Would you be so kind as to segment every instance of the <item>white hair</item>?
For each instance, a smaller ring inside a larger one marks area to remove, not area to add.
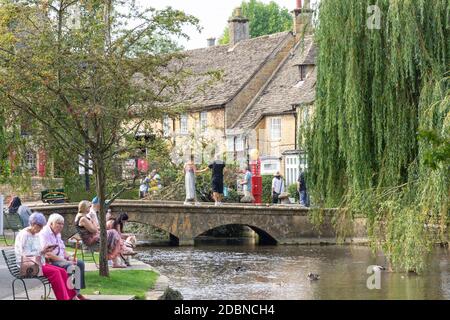
[[[50,215],[48,219],[48,224],[50,225],[54,223],[57,223],[64,222],[64,217],[57,213],[54,213]]]

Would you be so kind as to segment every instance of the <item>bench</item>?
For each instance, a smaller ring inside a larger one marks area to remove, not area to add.
[[[15,300],[17,299],[30,300],[29,297],[25,281],[27,279],[36,279],[42,282],[44,289],[44,300],[48,299],[51,292],[51,285],[48,279],[44,276],[26,277],[21,276],[19,266],[17,265],[15,251],[11,249],[7,250],[2,250],[3,257],[10,273],[14,278],[12,285],[13,299]],[[16,298],[15,289],[15,281],[21,281],[23,285],[26,294],[26,298]],[[48,287],[48,295],[47,292],[47,285]]]
[[[21,218],[18,214],[11,214],[3,213],[3,219],[4,229],[12,230],[14,239],[15,239],[16,232],[18,232],[24,228]],[[6,237],[4,234],[2,237],[7,246],[9,245],[7,242]]]
[[[65,189],[46,189],[48,190],[41,191],[41,198],[42,202],[52,204],[60,203],[64,203],[68,201],[68,199],[67,195],[64,190]]]

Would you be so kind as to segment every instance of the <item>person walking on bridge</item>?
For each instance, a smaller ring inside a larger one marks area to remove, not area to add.
[[[273,204],[278,204],[279,202],[279,196],[283,193],[285,188],[283,178],[282,178],[280,173],[278,172],[275,173],[272,182],[272,199]]]
[[[224,176],[223,171],[225,167],[225,161],[221,160],[219,155],[217,155],[215,160],[208,166],[212,171],[212,183],[213,197],[215,201],[215,205],[218,206],[222,205],[221,201],[224,188],[223,180]]]
[[[191,155],[189,161],[185,164],[184,168],[185,176],[185,180],[186,196],[184,204],[187,205],[192,204],[192,200],[193,202],[194,200],[196,205],[199,205],[196,194],[196,174],[202,173],[208,171],[208,167],[202,170],[197,170],[194,160],[194,155]]]

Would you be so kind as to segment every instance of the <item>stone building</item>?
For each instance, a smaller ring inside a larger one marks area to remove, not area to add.
[[[188,79],[182,88],[179,99],[186,105],[185,113],[178,117],[171,118],[167,115],[159,125],[162,135],[171,138],[175,148],[184,149],[199,150],[198,146],[206,149],[207,156],[227,151],[228,159],[235,159],[243,168],[248,162],[250,149],[258,149],[262,162],[262,174],[272,174],[279,170],[286,177],[288,184],[295,183],[299,167],[306,162],[297,144],[299,128],[309,118],[314,100],[316,76],[315,59],[317,52],[312,35],[312,11],[309,7],[309,1],[305,1],[302,8],[301,1],[297,1],[297,9],[293,10],[294,30],[250,39],[249,34],[248,19],[242,17],[239,9],[235,10],[233,17],[229,21],[230,45],[215,45],[215,39],[208,39],[208,47],[185,52],[184,68],[196,76]],[[221,79],[207,84],[206,76],[197,76],[217,69],[222,75]],[[204,90],[197,89],[203,86]]]
[[[288,185],[296,182],[299,167],[305,166],[305,159],[298,145],[299,127],[306,125],[312,111],[311,106],[314,101],[315,94],[316,72],[315,61],[316,49],[311,36],[307,36],[297,43],[293,50],[285,58],[269,80],[261,89],[246,109],[227,131],[227,139],[243,140],[246,152],[252,149],[258,149],[261,159],[261,174],[272,174],[279,171],[283,174]]]

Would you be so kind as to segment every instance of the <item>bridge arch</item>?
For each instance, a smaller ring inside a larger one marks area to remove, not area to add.
[[[197,231],[194,237],[194,239],[196,239],[202,235],[210,231],[221,227],[228,226],[245,226],[249,228],[255,232],[258,236],[259,240],[258,244],[261,245],[277,245],[278,241],[268,232],[262,229],[251,224],[243,223],[222,223],[224,224],[219,224],[212,227],[210,227],[202,231]]]
[[[178,236],[169,231],[169,228],[149,222],[146,222],[140,221],[136,219],[130,219],[129,218],[128,223],[132,223],[134,224],[148,226],[159,230],[164,232],[168,234],[168,239],[167,239],[170,246],[179,246],[180,240]]]

